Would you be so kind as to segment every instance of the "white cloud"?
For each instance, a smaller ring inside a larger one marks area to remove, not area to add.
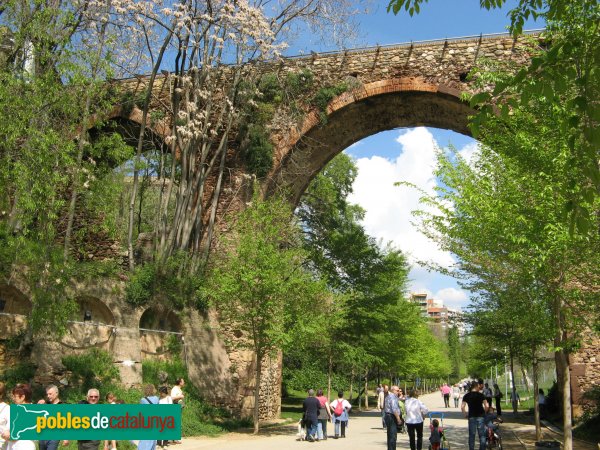
[[[454,287],[439,289],[434,295],[431,289],[436,289],[435,274],[428,273],[424,268],[414,265],[417,260],[432,261],[445,267],[452,265],[455,261],[451,253],[440,250],[436,243],[425,237],[413,223],[415,219],[410,212],[424,208],[418,203],[422,193],[416,189],[405,186],[394,186],[394,182],[403,181],[413,184],[429,194],[433,193],[436,181],[433,173],[436,161],[435,151],[438,146],[431,132],[423,127],[402,131],[395,140],[400,146],[397,157],[392,160],[376,156],[356,159],[358,174],[353,186],[354,192],[348,197],[350,202],[361,205],[366,211],[363,223],[368,234],[386,242],[390,241],[407,255],[413,267],[410,274],[410,290],[416,292],[427,292],[434,299],[452,307],[466,306],[467,294],[463,291]],[[470,144],[460,150],[470,159],[477,146]]]
[[[439,249],[436,243],[426,238],[412,223],[415,219],[410,212],[422,208],[418,203],[421,194],[418,190],[405,186],[394,186],[394,182],[405,181],[413,184],[428,193],[432,193],[436,183],[433,173],[435,165],[435,152],[436,144],[432,134],[425,128],[421,127],[402,132],[396,140],[400,144],[399,155],[394,161],[377,156],[357,159],[358,174],[353,186],[354,192],[349,196],[349,201],[361,205],[366,211],[363,223],[367,232],[376,238],[391,241],[408,255],[411,262],[418,260],[431,260],[446,267],[455,262],[450,254]]]
[[[458,152],[461,156],[468,163],[466,164],[472,165],[473,158],[479,147],[479,143],[475,141],[466,145],[461,149]]]
[[[441,302],[447,307],[454,308],[460,308],[465,306],[468,302],[468,296],[466,292],[460,289],[457,289],[453,287],[445,288],[439,290],[432,296],[436,301]]]

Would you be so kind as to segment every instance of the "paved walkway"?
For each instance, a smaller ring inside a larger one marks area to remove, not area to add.
[[[170,446],[170,450],[232,450],[236,449],[249,450],[287,450],[311,447],[351,450],[386,450],[386,433],[381,427],[381,417],[379,412],[374,411],[352,413],[346,435],[346,439],[334,439],[313,443],[296,441],[297,426],[291,425],[262,430],[258,436],[245,432],[230,433],[216,438],[201,437],[184,439],[182,444]],[[444,423],[451,450],[468,450],[467,420],[463,418],[459,408],[444,408],[441,394],[435,393],[422,396],[421,399],[431,411],[444,411]],[[505,423],[501,426],[504,450],[517,450],[532,449],[535,433],[532,425],[517,423],[511,419],[512,414],[508,413],[504,415]],[[408,434],[399,434],[397,449],[402,450],[409,449]],[[423,448],[427,450],[429,433],[428,426],[428,418],[425,422]],[[594,450],[594,446],[576,442],[575,450]],[[555,435],[545,435],[546,439],[560,438]],[[333,434],[331,423],[328,427],[329,435]]]

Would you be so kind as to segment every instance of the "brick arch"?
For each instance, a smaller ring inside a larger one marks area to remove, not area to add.
[[[333,157],[354,143],[378,132],[406,127],[427,126],[451,130],[469,136],[468,117],[474,111],[460,99],[460,91],[444,85],[413,77],[387,79],[366,84],[361,87],[344,93],[332,100],[327,107],[327,122],[323,124],[317,112],[313,111],[307,116],[299,132],[294,133],[286,140],[278,141],[274,167],[263,187],[266,195],[279,191],[287,194],[294,205],[298,203],[302,194],[310,182]]]
[[[125,111],[122,107],[116,107],[104,118],[102,127],[94,127],[89,130],[92,140],[93,140],[102,133],[113,130],[121,135],[127,144],[136,148],[142,121],[143,112],[139,108],[135,107],[129,111]],[[147,123],[145,129],[146,143],[144,147],[144,151],[156,148],[160,148],[165,142],[166,137],[170,135],[170,129],[168,124],[164,119],[156,124]]]

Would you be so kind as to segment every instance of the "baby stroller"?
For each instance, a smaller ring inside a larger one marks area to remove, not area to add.
[[[501,436],[499,432],[499,422],[493,422],[489,423],[486,423],[486,450],[501,450],[503,449]]]
[[[439,450],[450,450],[450,445],[447,439],[443,421],[444,417],[444,412],[431,412],[428,414],[429,420],[429,427],[432,432],[432,438],[433,436],[433,421],[438,419],[439,425],[438,429],[440,441],[438,446],[433,444],[430,439],[429,450],[436,450],[439,448]]]

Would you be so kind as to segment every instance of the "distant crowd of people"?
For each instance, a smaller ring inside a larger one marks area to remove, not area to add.
[[[0,450],[36,450],[35,440],[10,440],[10,406],[6,401],[6,385],[0,381]],[[185,397],[183,390],[185,383],[184,378],[178,378],[173,387],[161,386],[157,392],[155,385],[148,384],[143,387],[143,396],[140,400],[140,404],[179,404],[184,405]],[[10,391],[13,404],[31,404],[34,400],[30,384],[18,384]],[[58,386],[50,385],[45,388],[46,396],[36,403],[41,404],[62,404],[66,402],[61,401]],[[171,443],[178,444],[182,441],[141,440],[136,443],[138,450],[156,450],[157,445],[163,449]],[[60,444],[64,446],[68,445],[70,441],[48,440],[39,440],[39,450],[57,450]],[[100,450],[101,440],[77,440],[78,450]],[[77,403],[83,404],[100,404],[100,393],[98,389],[92,388],[87,391],[86,398]],[[105,395],[105,404],[124,404],[123,400],[118,399],[110,392]],[[108,439],[104,441],[104,450],[117,450],[117,441]]]

